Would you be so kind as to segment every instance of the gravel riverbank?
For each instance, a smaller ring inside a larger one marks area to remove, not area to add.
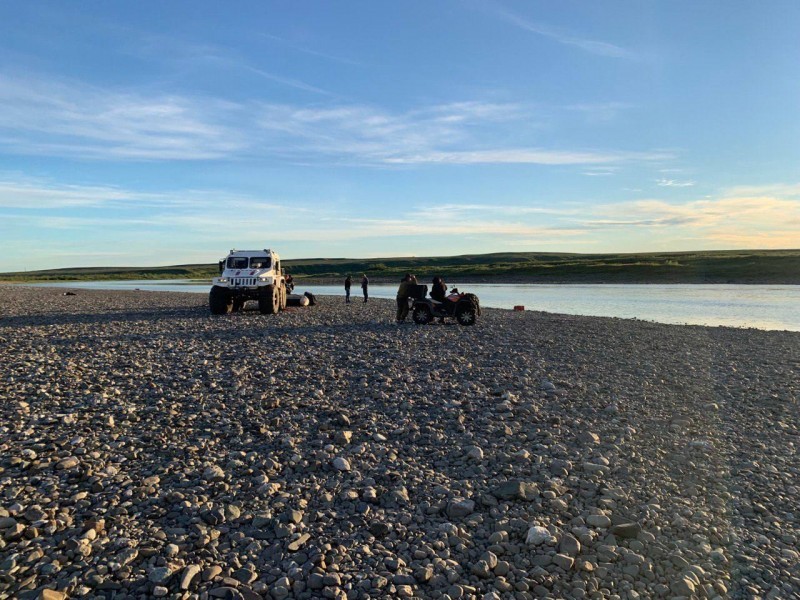
[[[393,301],[345,304],[338,298],[322,298],[318,306],[266,317],[254,312],[211,318],[203,295],[180,293],[112,292],[0,286],[0,598],[505,598],[796,597],[800,588],[800,334],[704,327],[485,309],[477,326],[393,324]]]

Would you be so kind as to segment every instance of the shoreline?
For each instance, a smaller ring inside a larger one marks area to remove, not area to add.
[[[254,311],[212,318],[203,297],[193,293],[87,290],[65,297],[61,288],[0,286],[0,342],[5,350],[0,369],[0,595],[35,597],[47,587],[67,595],[282,598],[480,598],[508,593],[520,598],[588,596],[606,589],[625,596],[699,596],[790,595],[800,584],[792,557],[800,540],[800,459],[793,448],[800,436],[799,393],[800,333],[719,327],[664,325],[642,321],[486,308],[476,326],[393,324],[394,301],[380,299],[348,305],[323,298],[318,306],[267,316]]]
[[[511,276],[505,277],[484,277],[472,276],[463,278],[447,277],[462,284],[508,284],[531,285],[742,285],[747,286],[768,285],[791,286],[800,285],[800,277],[774,278],[763,280],[754,279],[738,280],[663,278],[665,279],[631,278],[604,278],[600,277],[572,278],[550,278]],[[53,284],[67,284],[71,283],[143,281],[156,283],[162,281],[208,281],[210,285],[211,279],[188,277],[165,277],[159,278],[93,279],[89,278],[79,279],[26,279],[0,280],[0,285]],[[295,282],[313,285],[341,285],[345,277],[311,277],[295,276]],[[391,285],[399,283],[401,277],[370,277],[370,284]]]

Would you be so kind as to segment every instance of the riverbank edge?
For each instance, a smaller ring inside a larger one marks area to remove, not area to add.
[[[772,285],[787,286],[800,285],[800,273],[796,276],[783,279],[746,280],[688,279],[666,279],[638,278],[613,279],[593,277],[575,278],[541,278],[516,276],[480,277],[482,276],[452,277],[445,278],[460,284],[501,284],[524,285]],[[71,283],[144,281],[151,282],[169,281],[204,282],[211,285],[211,278],[174,277],[134,278],[86,278],[64,279],[37,278],[23,279],[0,279],[0,285],[52,284],[65,285]],[[344,278],[336,277],[312,277],[294,276],[295,282],[310,285],[343,285]],[[388,277],[368,276],[371,284],[388,285],[399,283],[400,279],[396,277]],[[428,284],[427,280],[419,280],[423,284]]]

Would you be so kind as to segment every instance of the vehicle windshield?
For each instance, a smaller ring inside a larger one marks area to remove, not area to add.
[[[244,269],[248,268],[248,257],[229,257],[227,261],[227,268],[234,269]]]
[[[250,260],[250,268],[257,269],[265,269],[270,267],[270,257],[252,257]]]

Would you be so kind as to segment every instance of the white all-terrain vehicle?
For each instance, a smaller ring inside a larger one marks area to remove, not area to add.
[[[279,254],[267,249],[262,250],[231,250],[228,256],[219,262],[220,276],[213,278],[209,298],[210,310],[212,314],[219,315],[240,311],[248,300],[257,301],[259,310],[262,314],[275,314],[286,308],[288,292],[285,274],[281,267]]]

